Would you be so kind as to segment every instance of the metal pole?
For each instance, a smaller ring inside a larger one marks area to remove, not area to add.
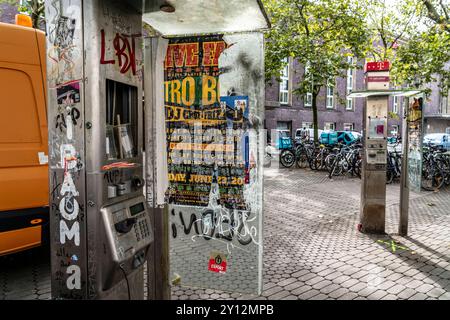
[[[409,102],[409,98],[405,97],[404,102],[403,112],[402,135],[402,149],[401,176],[400,201],[400,206],[399,229],[398,233],[402,236],[406,236],[408,231],[409,199],[409,188],[408,165],[408,147],[409,143],[408,134],[408,128]]]
[[[147,278],[148,300],[169,300],[171,296],[171,292],[169,280],[169,236],[168,234],[169,216],[167,204],[163,207],[157,205],[157,187],[158,183],[157,179],[156,148],[156,114],[155,110],[156,106],[155,98],[156,90],[163,90],[163,86],[157,86],[162,81],[156,77],[157,60],[158,38],[148,38],[143,41],[145,41],[144,61],[145,69],[144,76],[146,123],[146,147],[147,171],[146,175],[147,185],[147,201],[152,213],[151,218],[154,234],[154,241],[150,247],[149,252],[149,257],[147,263]]]

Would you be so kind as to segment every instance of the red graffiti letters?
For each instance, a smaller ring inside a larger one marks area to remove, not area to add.
[[[123,74],[128,72],[131,69],[133,75],[136,75],[136,68],[135,45],[135,38],[142,36],[140,35],[132,35],[116,34],[116,35],[112,42],[114,49],[114,51],[116,58],[106,60],[106,45],[105,34],[104,30],[101,30],[101,53],[100,64],[115,64],[117,59],[118,64],[120,68],[120,72]],[[131,44],[129,40],[129,39],[131,39]]]

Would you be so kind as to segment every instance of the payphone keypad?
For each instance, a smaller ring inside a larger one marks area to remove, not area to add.
[[[145,204],[145,200],[142,196],[100,209],[102,213],[107,235],[114,261],[121,263],[129,259],[134,257],[135,253],[149,245],[153,240],[153,236],[150,219]]]

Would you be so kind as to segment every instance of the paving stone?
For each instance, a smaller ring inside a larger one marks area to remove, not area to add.
[[[423,284],[415,289],[417,292],[422,293],[426,293],[432,289],[434,288],[434,286],[429,284],[425,284],[427,283]]]
[[[402,291],[398,294],[398,298],[401,299],[408,299],[413,296],[413,295],[417,293],[414,289],[410,288],[406,288],[406,289]]]
[[[290,291],[295,289],[301,286],[303,286],[306,284],[302,281],[297,281],[295,282],[290,284],[284,287],[284,289],[289,290],[290,290]]]
[[[411,281],[407,283],[405,283],[405,285],[406,287],[414,289],[422,285],[423,283],[423,282],[418,280],[414,280],[412,281]]]
[[[327,295],[320,293],[316,295],[309,299],[310,300],[327,300],[330,298]]]
[[[436,298],[440,297],[442,294],[446,293],[446,291],[440,288],[434,288],[432,289],[426,293],[427,295],[431,297]]]
[[[387,292],[382,290],[378,290],[374,292],[367,297],[369,301],[370,300],[379,300],[383,298],[383,297],[387,295]]]
[[[261,294],[266,297],[267,297],[277,293],[284,290],[282,289],[284,288],[277,286],[271,288],[267,290],[266,290]]]
[[[398,299],[396,295],[392,294],[389,294],[380,299],[383,300],[396,300]]]
[[[345,275],[342,275],[332,280],[333,282],[341,285],[348,280],[351,279],[349,276]]]
[[[336,290],[340,288],[340,286],[334,283],[333,283],[329,285],[328,285],[321,289],[320,290],[322,293],[327,294],[331,293],[331,292]]]
[[[319,290],[327,286],[332,283],[332,282],[328,280],[324,280],[322,281],[317,283],[312,286],[315,289]]]
[[[313,289],[312,289],[308,291],[303,293],[298,296],[300,300],[306,300],[310,299],[315,296],[319,294],[320,292],[320,291]]]
[[[405,286],[398,284],[394,286],[389,288],[388,290],[387,288],[387,292],[391,294],[396,295],[398,294],[406,288]]]
[[[445,293],[439,297],[439,300],[450,300],[450,292],[447,292]]]
[[[322,278],[324,277],[317,276],[313,278],[306,281],[305,283],[312,286],[315,284],[316,284],[326,279]]]
[[[312,289],[312,287],[307,285],[305,285],[303,286],[291,291],[291,293],[295,295],[299,295],[308,291]]]
[[[367,283],[357,282],[359,283],[357,283],[348,289],[351,291],[356,293],[365,288],[367,288]]]
[[[334,298],[336,299],[349,292],[349,290],[345,288],[340,288],[336,290],[330,293],[329,292],[329,297]]]
[[[336,299],[339,300],[352,300],[358,297],[358,295],[354,292],[348,292],[338,298]]]
[[[409,300],[425,300],[428,296],[426,294],[420,293],[416,293],[416,294],[409,298]]]
[[[279,282],[278,281],[278,286],[279,286],[283,287],[288,285],[297,281],[297,278],[290,278],[283,280]]]
[[[273,295],[269,296],[268,297],[269,300],[279,300],[285,297],[290,295],[290,292],[285,290],[284,290],[282,291],[281,291]]]

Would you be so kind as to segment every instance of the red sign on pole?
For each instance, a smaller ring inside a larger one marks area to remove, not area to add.
[[[368,62],[366,65],[366,72],[377,71],[389,71],[390,69],[390,62],[388,61],[379,61],[377,62]]]

